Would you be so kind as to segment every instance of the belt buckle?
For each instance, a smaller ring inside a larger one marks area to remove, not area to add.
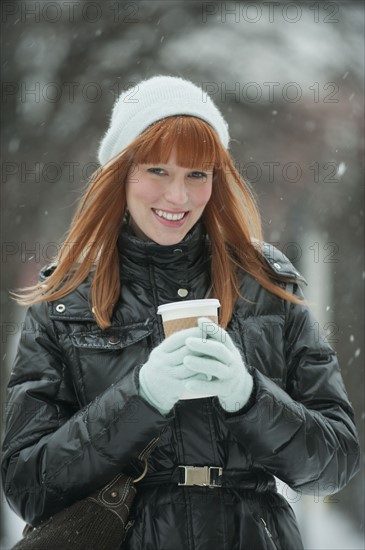
[[[216,477],[221,476],[223,471],[221,467],[207,466],[200,467],[180,465],[179,467],[184,469],[184,483],[178,483],[179,486],[205,486],[211,488],[220,487],[220,485],[216,483],[216,479],[213,476],[213,471],[217,470],[218,472]]]

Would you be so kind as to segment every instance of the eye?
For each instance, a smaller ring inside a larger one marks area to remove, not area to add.
[[[148,172],[158,175],[162,175],[163,172],[164,174],[164,170],[161,168],[155,167],[154,167],[147,169]]]
[[[203,172],[195,171],[191,173],[191,177],[193,177],[195,179],[205,179],[207,178],[207,174]]]

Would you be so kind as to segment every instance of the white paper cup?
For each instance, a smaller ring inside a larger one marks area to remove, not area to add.
[[[218,299],[202,299],[200,300],[192,300],[180,302],[175,302],[162,305],[158,307],[157,313],[161,315],[163,323],[165,335],[166,337],[178,331],[192,327],[197,326],[197,321],[199,317],[207,317],[217,324],[218,320],[218,308],[220,307],[220,303]]]
[[[197,326],[197,321],[199,317],[206,317],[210,319],[215,323],[218,323],[218,310],[220,303],[218,299],[202,299],[200,300],[194,300],[170,303],[159,306],[157,311],[162,317],[165,335],[166,337],[178,331]],[[209,397],[213,394],[197,394],[189,392],[185,392],[181,398],[182,400]]]

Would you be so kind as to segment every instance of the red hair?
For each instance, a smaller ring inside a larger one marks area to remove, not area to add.
[[[91,290],[91,303],[97,324],[103,329],[110,327],[113,308],[120,295],[120,279],[117,240],[122,227],[126,208],[126,179],[133,166],[140,163],[167,163],[173,148],[176,148],[176,163],[184,168],[213,169],[213,180],[212,195],[202,215],[212,248],[211,272],[212,288],[211,295],[221,301],[220,324],[225,328],[231,317],[235,301],[241,295],[238,287],[237,268],[243,269],[258,281],[265,289],[282,298],[296,303],[300,301],[280,286],[283,278],[276,277],[265,261],[258,246],[263,239],[260,218],[254,195],[235,167],[232,158],[222,145],[214,130],[205,122],[195,117],[185,116],[168,117],[152,125],[119,154],[92,175],[87,189],[74,216],[67,236],[55,260],[57,267],[47,279],[23,290],[25,295],[14,294],[18,302],[24,305],[59,299],[73,291],[93,271]]]

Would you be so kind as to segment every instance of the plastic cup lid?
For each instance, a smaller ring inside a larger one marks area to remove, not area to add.
[[[192,308],[197,309],[207,307],[207,306],[219,308],[220,306],[220,301],[217,299],[200,299],[196,300],[190,300],[179,302],[173,302],[158,306],[157,313],[160,314],[164,313],[168,311],[177,310],[183,310],[188,308]]]

